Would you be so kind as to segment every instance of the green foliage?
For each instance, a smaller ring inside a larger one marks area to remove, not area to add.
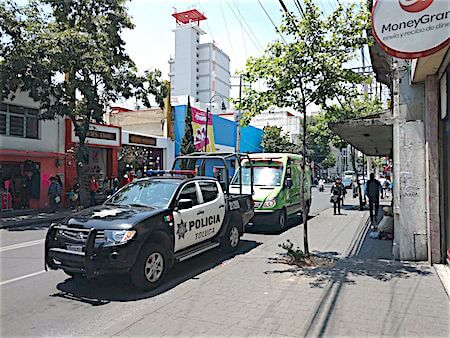
[[[335,11],[327,16],[321,12],[313,0],[304,0],[304,18],[297,18],[292,15],[285,15],[280,29],[287,38],[288,44],[278,40],[269,44],[263,56],[256,58],[249,58],[243,76],[245,82],[252,84],[259,82],[264,84],[264,90],[257,90],[251,87],[245,87],[241,107],[246,112],[243,117],[243,124],[248,124],[252,117],[271,106],[284,107],[290,107],[301,112],[305,112],[307,106],[312,103],[321,106],[325,109],[335,97],[348,97],[355,90],[353,84],[365,81],[365,77],[343,66],[355,57],[360,48],[368,42],[363,33],[369,26],[368,14],[365,8],[357,8],[355,4],[345,6],[339,5]]]
[[[307,257],[303,251],[298,247],[294,248],[294,244],[288,239],[287,238],[286,243],[279,244],[279,247],[285,250],[286,250],[286,254],[289,258],[295,262],[300,262],[304,261]]]
[[[188,101],[185,120],[185,128],[184,135],[181,142],[180,153],[183,155],[191,154],[191,153],[195,152],[194,139],[193,135],[192,120],[192,115],[190,101],[188,97]]]
[[[8,0],[0,3],[0,34],[2,38],[0,44],[0,99],[11,97],[18,91],[25,91],[41,105],[41,119],[53,119],[57,116],[68,116],[74,124],[75,133],[80,139],[77,155],[82,163],[86,161],[85,137],[92,122],[102,123],[104,114],[111,103],[123,98],[137,97],[148,103],[147,95],[153,94],[159,103],[164,92],[159,71],[147,72],[144,77],[137,76],[135,64],[125,52],[125,43],[121,37],[122,30],[134,27],[127,13],[124,0],[73,0],[69,1],[31,0],[27,5],[19,6],[12,1]]]
[[[334,167],[336,164],[336,158],[333,153],[330,152],[327,156],[321,163],[322,167],[326,170],[326,169]]]
[[[324,114],[320,114],[315,117],[313,123],[308,124],[307,131],[307,137],[306,137],[308,153],[309,157],[316,163],[323,163],[328,157],[328,165],[334,156],[330,153],[330,144],[331,132],[329,128],[326,120]]]
[[[267,126],[262,130],[264,131],[263,136],[261,142],[261,146],[265,152],[270,153],[299,153],[300,149],[298,145],[291,143],[289,139],[289,133],[282,133],[282,128],[275,126]]]

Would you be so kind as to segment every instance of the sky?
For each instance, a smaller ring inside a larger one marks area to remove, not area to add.
[[[214,41],[231,59],[230,70],[232,75],[245,67],[246,59],[250,56],[260,56],[266,45],[279,37],[272,23],[263,10],[262,5],[276,25],[280,25],[282,16],[281,7],[278,0],[236,0],[131,0],[128,4],[129,13],[135,26],[133,30],[124,31],[123,37],[126,42],[126,49],[140,71],[157,68],[161,70],[164,78],[168,78],[169,67],[168,60],[174,53],[174,36],[175,20],[172,16],[175,10],[179,12],[195,8],[206,16],[207,20],[200,22],[200,27],[207,33],[201,36],[201,43]],[[319,6],[325,13],[329,13],[337,7],[339,1],[343,3],[356,0],[316,0]],[[293,0],[285,0],[285,3],[290,10],[298,13]],[[357,66],[361,64],[360,60],[355,60]],[[232,85],[239,80],[232,79]],[[368,52],[365,57],[368,61]]]

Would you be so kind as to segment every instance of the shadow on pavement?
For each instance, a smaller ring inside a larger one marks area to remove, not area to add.
[[[276,229],[276,225],[271,226],[267,225],[263,225],[255,224],[251,226],[246,228],[246,233],[256,234],[260,234],[275,235],[281,234],[290,229],[294,227],[299,226],[303,224],[303,220],[302,216],[299,216],[295,217],[289,218],[287,226],[282,230],[280,230]],[[308,220],[309,220],[313,218],[317,216],[315,215],[310,215],[312,214],[308,215]]]
[[[241,243],[236,252],[228,254],[223,253],[218,249],[213,250],[205,253],[181,263],[175,264],[166,277],[166,281],[163,285],[156,289],[148,292],[143,292],[136,289],[131,283],[128,275],[105,275],[92,280],[88,280],[83,278],[68,278],[63,282],[58,284],[57,288],[60,292],[50,295],[52,297],[59,297],[78,301],[95,306],[104,305],[112,301],[125,302],[154,297],[169,290],[186,281],[192,279],[198,279],[198,275],[204,272],[220,265],[225,265],[227,260],[239,255],[244,254],[254,249],[262,243],[246,240],[241,240]]]
[[[412,264],[395,261],[372,259],[363,259],[355,257],[348,257],[337,259],[335,264],[328,267],[300,267],[291,265],[291,268],[266,271],[265,274],[282,273],[290,273],[294,276],[299,277],[306,277],[309,281],[310,286],[314,288],[322,288],[330,283],[334,283],[338,282],[342,284],[356,284],[355,277],[362,276],[370,277],[380,281],[388,281],[395,278],[409,278],[412,274],[421,275],[427,275],[431,274],[430,267],[424,266],[416,266]],[[314,253],[321,256],[334,257],[336,253]]]

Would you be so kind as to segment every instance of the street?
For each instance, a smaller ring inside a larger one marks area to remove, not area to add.
[[[312,250],[336,257],[339,261],[334,269],[317,268],[300,270],[279,263],[276,259],[281,249],[277,246],[288,239],[301,246],[303,233],[301,225],[293,226],[280,234],[245,233],[237,252],[226,255],[217,250],[213,250],[176,265],[169,273],[166,283],[152,292],[141,292],[134,289],[126,276],[113,278],[103,277],[91,281],[71,279],[60,271],[43,272],[43,240],[46,228],[1,230],[1,310],[1,336],[188,336],[270,336],[343,335],[347,336],[370,335],[420,335],[447,336],[449,330],[445,319],[449,309],[444,290],[434,270],[426,265],[403,263],[370,258],[388,258],[391,249],[388,242],[364,238],[367,212],[362,213],[355,208],[356,200],[348,200],[342,216],[333,216],[329,206],[329,192],[319,193],[314,187],[309,233]]]
[[[21,335],[32,336],[53,335],[90,335],[111,334],[102,329],[113,320],[120,327],[126,327],[128,320],[132,320],[144,312],[149,303],[165,302],[165,292],[173,288],[178,289],[182,296],[185,281],[198,279],[198,275],[207,270],[226,265],[237,255],[244,255],[258,246],[274,240],[278,235],[251,233],[245,234],[239,249],[235,255],[224,256],[217,249],[177,265],[169,274],[168,283],[159,290],[144,294],[134,290],[125,277],[120,277],[112,283],[109,278],[101,278],[97,281],[75,281],[60,271],[45,272],[43,266],[44,240],[48,223],[34,229],[26,228],[13,228],[1,231],[1,281],[2,303],[1,308],[2,336]],[[328,192],[320,192],[314,187],[311,214],[316,214],[329,207]],[[120,312],[120,320],[116,317]]]

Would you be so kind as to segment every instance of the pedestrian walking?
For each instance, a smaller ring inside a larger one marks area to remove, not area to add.
[[[59,208],[59,206],[61,199],[60,195],[61,193],[61,188],[56,178],[52,176],[50,179],[51,184],[50,185],[48,191],[50,206],[51,211],[54,212]]]
[[[74,177],[71,191],[69,194],[69,198],[70,206],[71,210],[78,210],[79,208],[79,200],[80,196],[79,195],[80,189],[80,185],[77,178],[75,178]]]
[[[90,182],[89,182],[90,200],[90,206],[95,206],[96,204],[96,193],[97,193],[99,189],[99,185],[94,176],[92,176]]]
[[[390,194],[389,195],[390,183],[390,179],[388,178],[387,177],[383,184],[384,195],[387,199],[388,198]]]
[[[320,178],[318,182],[319,187],[319,191],[322,192],[324,191],[324,186],[325,182],[323,178]]]
[[[338,210],[338,213],[340,216],[341,212],[341,201],[344,194],[345,189],[340,179],[341,178],[336,178],[335,182],[332,186],[331,189],[331,193],[330,202],[333,203],[334,211],[334,215],[336,215]]]
[[[383,191],[382,187],[379,181],[375,179],[374,173],[370,173],[370,178],[367,182],[365,194],[366,194],[369,200],[370,219],[372,223],[376,223],[378,213],[379,209],[379,198]]]

